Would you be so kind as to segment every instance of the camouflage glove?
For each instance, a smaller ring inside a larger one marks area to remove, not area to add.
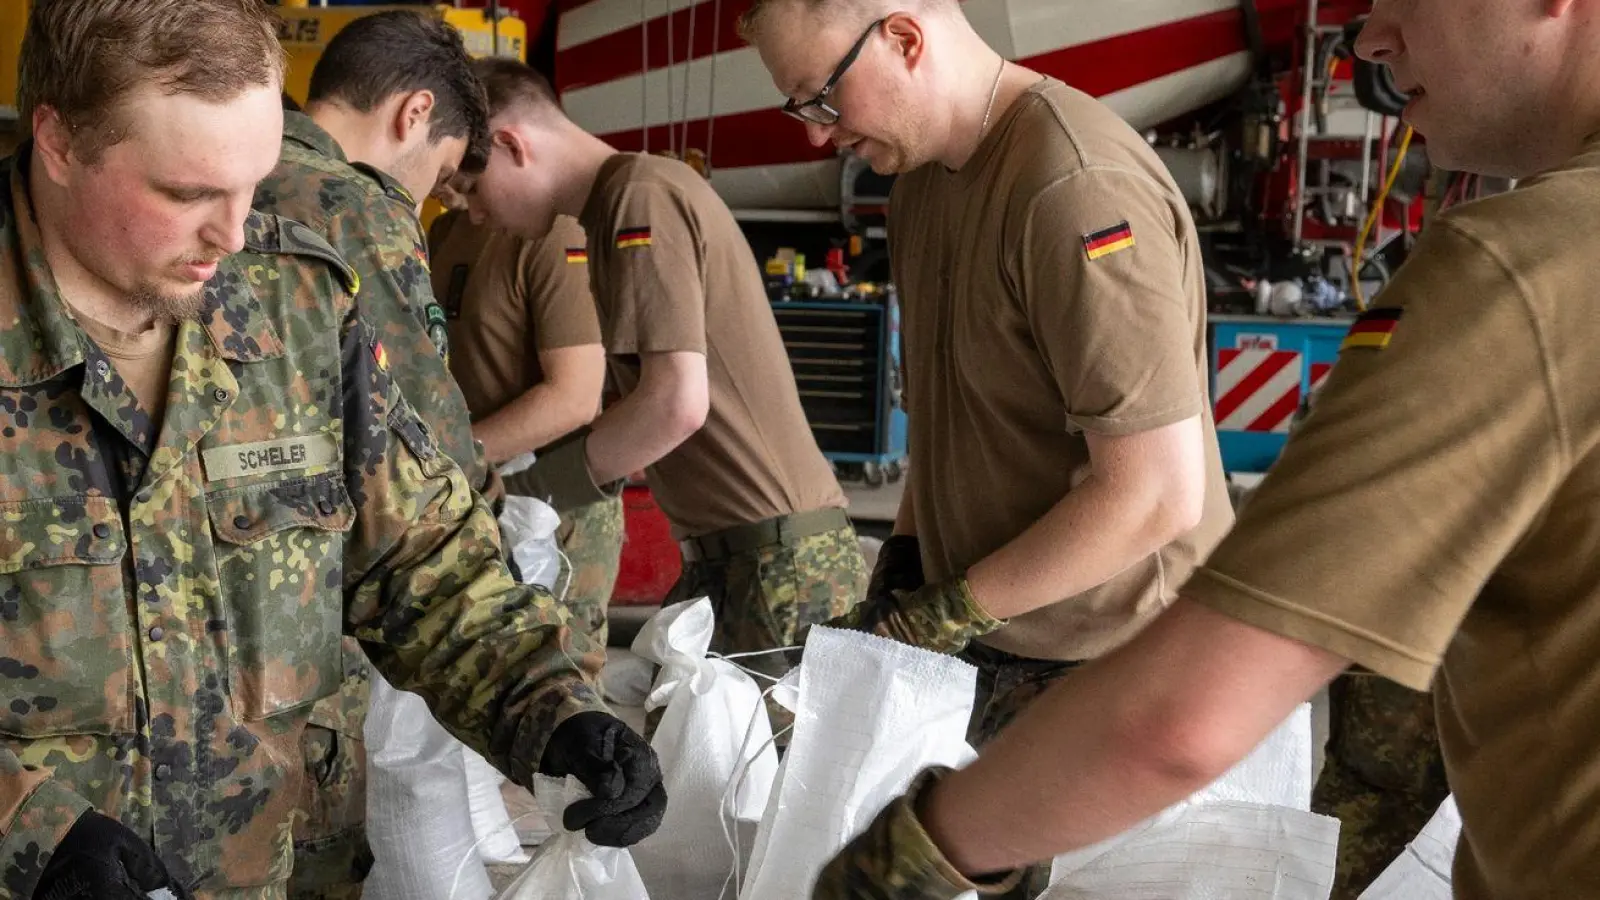
[[[150,892],[166,887],[178,900],[189,900],[191,893],[172,877],[151,846],[116,820],[90,809],[79,818],[51,854],[32,896],[38,900],[146,900]]]
[[[559,725],[548,742],[539,771],[551,777],[575,776],[590,793],[592,798],[575,802],[565,809],[562,822],[568,831],[584,831],[589,840],[599,846],[628,847],[654,834],[662,821],[667,801],[657,758],[652,748],[621,720],[597,710],[576,714]]]
[[[991,633],[1004,626],[1005,622],[992,617],[978,605],[964,576],[912,590],[890,590],[881,595],[872,595],[845,614],[825,623],[828,627],[864,631],[936,652],[953,654],[963,650],[972,639]]]
[[[969,880],[952,865],[935,844],[918,819],[919,804],[926,789],[952,770],[946,767],[932,767],[923,771],[912,783],[906,794],[893,800],[862,833],[855,838],[821,870],[813,889],[812,900],[954,900],[970,890],[986,896],[1008,893],[1020,882],[1023,872],[1019,870],[980,881]]]
[[[893,535],[882,543],[866,594],[866,598],[873,599],[897,590],[913,591],[924,586],[925,580],[918,538],[913,535]]]
[[[564,514],[574,509],[618,496],[622,482],[601,486],[595,484],[586,462],[586,434],[551,447],[538,457],[533,466],[503,478],[505,490],[508,495],[532,496],[548,503],[559,513]]]

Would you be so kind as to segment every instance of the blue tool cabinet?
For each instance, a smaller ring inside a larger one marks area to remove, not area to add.
[[[798,387],[801,403],[821,450],[846,480],[858,478],[872,485],[901,478],[907,454],[907,432],[899,379],[899,310],[892,291],[859,300],[841,298],[773,302],[772,307]]]

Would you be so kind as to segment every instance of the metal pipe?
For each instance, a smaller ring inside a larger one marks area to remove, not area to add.
[[[1360,198],[1362,205],[1365,206],[1371,203],[1370,188],[1373,144],[1375,128],[1374,123],[1378,114],[1368,110],[1365,115],[1365,121],[1363,141]]]
[[[1307,0],[1308,19],[1306,25],[1304,56],[1302,62],[1302,106],[1300,112],[1300,126],[1298,138],[1297,183],[1293,237],[1296,248],[1300,248],[1303,239],[1310,128],[1316,46],[1318,31],[1318,0]]]
[[[499,0],[489,0],[489,13],[491,20],[492,48],[492,55],[496,57],[500,56],[500,37],[499,32],[500,10]]]
[[[1389,169],[1389,159],[1391,131],[1389,117],[1383,116],[1380,121],[1380,129],[1379,172],[1387,173]],[[1383,241],[1384,227],[1381,208],[1378,213],[1372,238],[1375,246],[1381,245]],[[1369,215],[1371,215],[1369,203]]]

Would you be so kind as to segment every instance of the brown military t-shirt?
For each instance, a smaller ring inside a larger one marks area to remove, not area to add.
[[[172,361],[175,345],[176,327],[172,322],[158,319],[148,329],[136,334],[121,331],[74,310],[74,315],[82,329],[112,361],[113,366],[144,410],[149,414],[156,431],[160,432],[168,396]]]
[[[1576,159],[1505,194],[1460,207],[1432,223],[1371,314],[1359,320],[1316,404],[1225,540],[1182,594],[1254,625],[1328,649],[1415,689],[1433,688],[1447,773],[1465,823],[1452,888],[1461,900],[1600,897],[1600,390],[1600,292],[1594,277],[1600,254],[1600,139],[1598,135]]]
[[[1033,525],[1092,472],[1086,434],[1129,435],[1201,416],[1205,427],[1208,485],[1201,525],[1096,588],[1019,617],[981,642],[1005,652],[1045,659],[1090,659],[1127,640],[1162,609],[1233,519],[1207,399],[1204,280],[1195,231],[1186,204],[1159,160],[1136,132],[1095,99],[1047,78],[1022,95],[997,121],[968,163],[955,173],[934,163],[901,177],[893,188],[889,233],[892,267],[901,297],[911,460],[908,488],[927,576],[939,580],[963,572]]]
[[[678,537],[693,536],[791,513],[845,505],[843,494],[809,427],[800,404],[796,383],[752,251],[732,215],[706,180],[680,161],[640,154],[619,154],[603,165],[581,218],[589,240],[590,272],[612,374],[624,396],[637,386],[643,352],[692,352],[706,354],[711,407],[703,428],[646,472],[652,491]]]
[[[602,342],[588,277],[585,234],[575,219],[560,216],[550,234],[539,240],[524,239],[498,229],[474,225],[464,214],[447,212],[434,223],[429,236],[433,292],[445,309],[451,347],[450,372],[460,384],[473,421],[488,417],[544,380],[537,353]]]

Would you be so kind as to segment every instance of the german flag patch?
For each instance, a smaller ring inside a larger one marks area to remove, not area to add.
[[[621,229],[617,234],[615,247],[619,249],[647,247],[652,244],[651,229],[647,227],[636,227]]]
[[[1341,352],[1353,348],[1368,348],[1380,350],[1387,347],[1397,326],[1403,312],[1402,308],[1382,308],[1370,310],[1360,316],[1352,326],[1341,345]]]
[[[1083,241],[1087,258],[1092,261],[1135,246],[1135,239],[1129,223],[1125,221],[1115,226],[1083,236]]]
[[[387,371],[389,367],[389,362],[386,350],[381,341],[377,341],[372,344],[372,354],[376,363],[380,370]]]
[[[582,264],[588,262],[588,255],[585,247],[568,247],[565,251],[565,255],[567,263]]]

